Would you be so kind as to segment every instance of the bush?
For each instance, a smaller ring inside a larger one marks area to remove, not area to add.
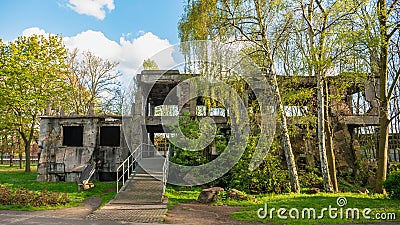
[[[65,205],[69,203],[70,201],[66,194],[57,193],[51,192],[44,190],[40,192],[36,191],[31,191],[25,188],[12,189],[9,187],[0,184],[0,205],[5,205],[28,206],[38,207],[45,206],[52,206]]]
[[[389,174],[386,180],[383,184],[383,185],[391,198],[396,199],[400,199],[400,171],[396,171]]]
[[[290,192],[290,184],[287,169],[283,168],[281,164],[281,160],[274,147],[271,147],[271,149],[265,157],[264,160],[258,168],[253,171],[249,171],[249,163],[253,156],[258,139],[257,137],[250,137],[249,142],[246,149],[238,163],[225,175],[217,181],[219,186],[229,189],[237,189],[249,193],[283,193]]]
[[[313,171],[298,171],[299,181],[301,188],[309,188],[316,187],[318,188],[323,187],[323,181],[322,177],[321,177]]]

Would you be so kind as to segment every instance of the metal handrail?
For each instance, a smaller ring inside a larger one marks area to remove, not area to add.
[[[116,182],[117,188],[117,193],[124,187],[126,183],[125,176],[126,172],[128,179],[133,174],[135,167],[134,168],[135,163],[141,160],[142,158],[142,144],[140,144],[123,162],[117,169],[117,178]],[[119,181],[120,183],[122,179],[122,184],[121,188],[119,188]],[[121,169],[122,167],[122,173],[120,176],[118,175]]]

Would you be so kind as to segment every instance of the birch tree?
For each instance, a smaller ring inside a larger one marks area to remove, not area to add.
[[[217,0],[205,0],[201,1],[189,1],[187,5],[186,11],[179,25],[180,35],[181,41],[212,39],[216,39],[225,42],[238,42],[245,43],[249,48],[248,55],[253,58],[257,62],[268,81],[272,84],[277,104],[277,111],[279,116],[281,128],[281,139],[289,172],[292,191],[296,192],[300,192],[300,187],[297,173],[297,169],[290,140],[287,123],[287,119],[285,113],[280,90],[278,86],[277,75],[274,66],[274,51],[280,39],[280,35],[288,28],[291,21],[291,14],[290,10],[284,10],[289,8],[289,6],[280,1],[265,1],[261,0],[243,1]]]

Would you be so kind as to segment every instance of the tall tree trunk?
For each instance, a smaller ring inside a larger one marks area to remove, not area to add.
[[[387,170],[388,145],[389,125],[389,97],[387,93],[388,71],[388,57],[389,39],[387,23],[387,11],[386,0],[378,0],[377,7],[378,19],[380,27],[380,48],[379,65],[380,87],[379,95],[380,99],[379,120],[380,127],[379,138],[379,144],[377,156],[378,165],[377,176],[377,180],[375,190],[378,193],[384,193],[386,192],[382,184],[382,182],[386,180]]]
[[[23,164],[22,159],[23,161],[22,157],[23,159],[22,154],[21,147],[20,142],[21,144],[20,139],[19,137],[15,137],[17,138],[17,142],[15,150],[16,149],[17,150],[19,158],[19,168],[21,169],[23,168]]]
[[[335,156],[333,142],[333,130],[331,124],[329,112],[328,107],[329,106],[328,87],[327,82],[325,83],[326,91],[326,104],[325,109],[326,123],[326,130],[327,150],[327,156],[329,172],[334,191],[338,193],[338,186],[336,173]]]
[[[25,166],[25,172],[31,172],[30,165],[31,165],[30,158],[30,141],[25,142],[24,140],[25,155],[26,159],[25,164],[26,168]]]
[[[329,170],[327,155],[326,150],[325,127],[325,103],[324,80],[320,73],[318,71],[317,74],[317,87],[318,121],[318,126],[317,130],[318,138],[318,143],[320,156],[321,170],[323,177],[324,190],[327,192],[333,192],[333,189],[330,177]]]
[[[275,87],[274,86],[275,94],[274,92],[277,102],[278,110],[278,114],[280,118],[281,122],[281,142],[283,147],[288,168],[291,187],[292,191],[296,193],[300,193],[300,186],[298,177],[297,168],[292,148],[288,129],[286,116],[284,111],[284,107],[282,101],[280,91],[278,86],[276,74],[273,72],[271,76],[271,79]]]
[[[34,129],[34,122],[33,122],[31,127],[30,130],[28,138],[25,133],[21,130],[19,130],[19,132],[24,143],[24,150],[26,159],[25,164],[25,172],[31,172],[30,165],[31,165],[30,158],[30,145],[33,137]]]
[[[269,75],[269,81],[273,84],[273,88],[276,99],[278,110],[278,115],[281,120],[281,138],[282,146],[284,150],[287,164],[288,167],[291,186],[292,191],[296,193],[300,193],[300,186],[297,171],[297,167],[295,161],[290,139],[287,122],[281,95],[280,90],[278,84],[276,73],[274,69],[273,57],[271,53],[270,47],[267,35],[266,27],[264,23],[263,10],[259,1],[254,1],[257,15],[258,23],[260,30],[263,51],[267,62],[265,66],[266,74]]]
[[[1,149],[0,164],[2,164],[3,166],[4,160],[4,154],[6,151],[6,149],[3,140],[4,142],[4,138],[1,138],[1,147],[0,145]]]
[[[323,181],[324,187],[325,192],[333,192],[333,188],[329,172],[328,160],[326,151],[325,126],[326,119],[325,116],[325,90],[324,92],[325,84],[325,74],[323,73],[322,64],[324,60],[325,44],[325,40],[327,29],[328,15],[323,8],[319,5],[320,8],[324,15],[323,18],[323,25],[322,27],[318,47],[315,41],[316,34],[314,29],[312,26],[314,17],[313,13],[313,9],[314,1],[311,1],[308,7],[308,16],[309,26],[308,28],[312,62],[311,63],[311,76],[315,75],[317,83],[317,103],[318,111],[317,128],[318,146],[320,158],[321,168],[321,172],[323,177]]]

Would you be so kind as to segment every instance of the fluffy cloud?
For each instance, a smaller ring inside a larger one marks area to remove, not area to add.
[[[174,61],[172,57],[172,50],[171,45],[168,40],[163,40],[158,37],[150,32],[148,32],[135,39],[129,40],[123,37],[120,38],[121,54],[121,59],[120,63],[123,68],[128,69],[125,71],[131,73],[136,71],[142,64],[145,59],[152,58],[158,65],[160,69],[168,69],[174,65]],[[135,71],[131,70],[135,68]]]
[[[114,0],[69,0],[69,4],[67,4],[67,6],[76,12],[80,14],[82,14],[96,17],[98,19],[103,20],[105,17],[106,13],[105,9],[108,9],[108,12],[112,11],[115,7],[114,2]]]
[[[44,30],[37,27],[33,27],[26,29],[22,32],[22,36],[30,36],[34,34],[48,36],[49,34],[50,33],[46,33]]]
[[[119,43],[109,39],[100,31],[87,30],[71,37],[63,37],[64,45],[71,50],[77,48],[80,52],[89,51],[102,58],[120,62],[118,68],[123,74],[122,80],[128,81],[141,67],[144,60],[150,58],[152,58],[158,65],[160,69],[169,69],[175,65],[175,62],[173,58],[173,49],[168,40],[164,40],[150,32],[140,32],[140,36],[136,38],[130,38],[121,36]],[[23,35],[28,36],[34,34],[44,34],[48,35],[49,33],[37,27],[33,27],[27,29],[22,32]]]
[[[120,57],[121,47],[118,43],[107,38],[102,32],[90,30],[80,33],[75,36],[71,37],[64,37],[63,40],[65,45],[71,50],[76,48],[80,51],[90,51],[96,55],[100,57],[116,61],[120,61]]]

